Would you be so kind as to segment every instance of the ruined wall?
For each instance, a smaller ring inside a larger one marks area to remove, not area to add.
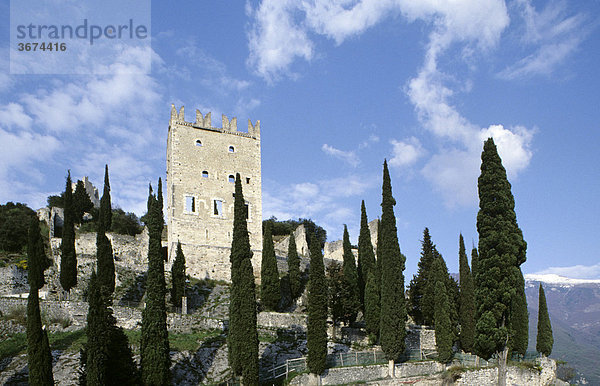
[[[294,231],[294,236],[296,244],[296,249],[299,255],[304,256],[309,256],[309,248],[306,239],[306,231],[304,225],[300,224]],[[287,256],[289,245],[290,235],[284,237],[279,241],[274,244],[274,248],[277,255],[283,256]]]
[[[328,259],[343,262],[343,240],[335,240],[337,241],[325,242],[324,249],[324,259]],[[378,219],[375,219],[368,223],[371,239],[374,251],[376,254],[376,248],[378,229]],[[358,250],[353,247],[352,251],[356,259],[358,258]]]
[[[167,144],[167,205],[169,262],[174,259],[177,242],[180,241],[186,258],[187,272],[194,277],[230,280],[229,256],[233,227],[234,184],[233,179],[238,172],[242,180],[244,198],[248,207],[248,227],[251,247],[254,253],[253,264],[255,275],[259,277],[262,246],[261,158],[260,139],[260,123],[248,124],[248,132],[237,131],[237,118],[230,121],[226,116],[222,116],[222,128],[212,127],[210,113],[204,116],[196,110],[196,122],[185,122],[184,107],[178,112],[172,107]]]

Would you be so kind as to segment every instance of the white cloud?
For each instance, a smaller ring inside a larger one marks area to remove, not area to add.
[[[536,10],[529,0],[517,0],[517,9],[525,24],[525,32],[522,38],[522,44],[533,52],[505,69],[499,73],[500,77],[512,79],[535,75],[549,75],[569,57],[573,52],[577,50],[580,44],[590,31],[585,25],[585,18],[584,14],[567,15],[565,2],[554,1],[549,3],[540,11]]]
[[[391,140],[390,142],[393,146],[392,157],[389,162],[390,166],[400,168],[414,164],[424,153],[424,151],[418,139],[414,137],[410,137],[404,141]]]
[[[533,273],[539,275],[543,275],[554,274],[570,278],[579,279],[600,279],[600,263],[588,266],[584,265],[579,265],[560,267],[550,267],[540,271]]]
[[[253,67],[259,75],[269,81],[276,80],[282,74],[292,75],[287,69],[297,56],[309,61],[313,55],[313,43],[308,39],[305,29],[294,24],[295,0],[263,0],[255,10],[248,9],[249,13],[256,21],[248,33],[250,53],[248,63]]]
[[[349,164],[350,166],[354,167],[359,166],[360,160],[354,151],[343,151],[336,148],[327,144],[323,144],[321,149],[324,152]]]
[[[19,95],[17,100],[0,106],[0,142],[9,144],[0,157],[0,200],[28,198],[32,206],[42,205],[46,198],[36,194],[49,178],[62,177],[70,168],[73,175],[79,177],[87,174],[97,185],[102,183],[104,164],[109,163],[113,201],[127,210],[143,211],[147,195],[147,183],[157,179],[153,172],[155,162],[162,159],[164,152],[164,135],[157,135],[157,130],[163,130],[164,126],[158,117],[162,107],[164,116],[168,116],[168,106],[162,100],[162,93],[157,82],[152,76],[134,70],[136,52],[134,48],[131,52],[123,52],[111,68],[113,72],[109,75],[75,76],[40,84],[36,91]]]

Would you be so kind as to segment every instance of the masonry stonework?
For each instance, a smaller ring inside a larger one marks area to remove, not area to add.
[[[223,115],[221,128],[212,127],[211,113],[204,115],[196,109],[196,122],[186,122],[183,107],[178,112],[172,104],[167,143],[167,187],[168,247],[169,263],[175,258],[177,242],[181,242],[186,259],[186,268],[189,275],[201,279],[230,280],[230,265],[229,258],[233,229],[234,183],[236,173],[240,173],[245,201],[248,209],[247,220],[255,277],[259,276],[262,251],[261,153],[260,140],[260,120],[253,125],[249,119],[247,132],[237,130],[237,118],[229,119]]]

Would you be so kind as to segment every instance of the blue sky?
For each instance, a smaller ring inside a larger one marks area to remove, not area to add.
[[[512,185],[518,220],[528,244],[528,259],[522,268],[525,273],[556,273],[579,278],[600,278],[600,264],[597,243],[600,232],[599,110],[600,2],[463,0],[454,2],[397,0],[329,1],[264,0],[259,2],[191,1],[152,2],[151,7],[151,46],[144,52],[127,46],[109,62],[104,75],[11,75],[9,59],[10,24],[9,1],[1,1],[0,90],[0,202],[17,201],[41,208],[47,196],[62,191],[67,168],[77,179],[87,174],[100,188],[104,164],[109,163],[113,202],[127,211],[143,214],[149,182],[165,176],[166,137],[171,103],[186,107],[186,119],[195,120],[195,109],[212,113],[214,125],[222,114],[238,117],[241,127],[248,119],[261,121],[263,194],[263,217],[291,218],[308,217],[327,228],[329,240],[339,239],[346,223],[354,241],[358,237],[360,202],[365,199],[370,220],[380,215],[381,174],[384,157],[390,165],[401,249],[407,257],[406,282],[416,271],[423,229],[428,226],[451,271],[457,271],[458,234],[462,232],[468,247],[477,242],[476,221],[477,205],[476,186],[483,139],[494,136]],[[151,72],[139,59],[151,55]],[[63,0],[65,13],[77,2]]]

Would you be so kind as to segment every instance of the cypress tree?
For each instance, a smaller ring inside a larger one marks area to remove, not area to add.
[[[185,292],[186,278],[186,273],[185,258],[184,254],[182,250],[181,243],[178,241],[176,252],[176,256],[171,269],[172,285],[171,298],[171,302],[177,307],[181,307],[181,302]]]
[[[142,382],[147,385],[169,385],[171,376],[170,368],[169,345],[166,318],[164,264],[162,253],[161,238],[163,226],[161,179],[159,183],[157,196],[153,195],[150,187],[148,203],[148,227],[149,235],[148,258],[148,273],[146,295],[146,305],[142,315],[141,342],[141,366]]]
[[[521,270],[518,268],[514,270],[515,279],[514,280],[516,293],[512,300],[510,314],[511,312],[510,325],[511,334],[508,345],[512,352],[516,352],[517,354],[522,356],[526,354],[528,345],[529,331],[529,314],[527,308],[527,304],[524,286],[525,285],[523,276]]]
[[[344,280],[342,265],[335,261],[327,266],[326,272],[328,291],[328,306],[330,314],[332,318],[333,324],[337,326],[343,320],[347,320],[346,311],[347,301],[345,300],[349,297],[348,288]]]
[[[104,185],[103,194],[101,199],[100,206],[105,208],[104,212],[100,212],[100,217],[99,221],[103,222],[105,231],[110,231],[112,224],[112,208],[110,192],[110,187],[108,169],[108,165],[105,165]],[[159,185],[159,191],[161,188]]]
[[[434,245],[431,240],[429,229],[425,228],[423,234],[421,257],[418,265],[418,269],[417,273],[410,282],[408,290],[408,311],[416,325],[432,325],[434,317],[434,299],[424,299],[425,289],[428,282],[428,276],[430,272],[432,263],[435,257],[436,250]]]
[[[253,270],[251,261],[252,255],[247,227],[246,211],[240,175],[236,173],[235,190],[233,235],[230,259],[231,265],[231,291],[229,311],[228,347],[229,363],[234,374],[242,376],[242,383],[246,385],[258,384],[258,372],[259,368],[258,355],[258,342],[256,304],[256,293]]]
[[[102,284],[94,271],[92,271],[88,291],[88,300],[89,306],[86,333],[88,339],[85,348],[85,353],[82,357],[86,385],[105,385],[129,384],[136,385],[140,384],[139,376],[127,338],[122,329],[116,326],[116,320],[109,307],[110,301],[110,295]]]
[[[310,259],[308,289],[308,311],[307,334],[307,346],[308,350],[307,365],[310,372],[318,375],[324,372],[326,368],[327,342],[327,287],[325,276],[323,258],[320,244],[314,235],[310,233],[312,240],[310,246]]]
[[[382,193],[382,210],[380,240],[377,251],[381,261],[381,300],[380,337],[381,346],[388,360],[393,361],[398,360],[405,350],[405,326],[407,317],[404,293],[404,279],[403,272],[405,268],[405,257],[401,254],[397,236],[396,221],[393,208],[396,202],[393,197],[390,177],[386,160],[384,162]]]
[[[453,354],[452,347],[454,338],[449,313],[450,315],[450,304],[448,300],[446,287],[443,281],[436,281],[435,288],[436,299],[434,317],[435,331],[436,347],[438,355],[438,361],[442,363],[448,363],[452,358]]]
[[[473,344],[475,331],[475,314],[474,285],[469,266],[462,234],[459,235],[459,265],[460,287],[459,317],[460,325],[460,347],[466,352],[471,352],[473,348]]]
[[[375,268],[376,262],[370,232],[368,225],[368,219],[364,200],[361,201],[361,223],[360,232],[358,240],[358,266],[357,270],[358,276],[358,283],[361,307],[366,314],[365,296],[366,284],[370,270]]]
[[[77,264],[75,248],[74,214],[73,209],[72,184],[70,170],[67,177],[64,198],[64,213],[63,232],[61,246],[60,282],[63,289],[68,292],[77,285]]]
[[[300,260],[298,255],[297,250],[294,233],[293,230],[290,234],[287,259],[288,261],[288,273],[289,277],[291,294],[292,298],[298,298],[301,294],[301,281],[300,264]]]
[[[266,230],[263,239],[263,247],[261,267],[261,302],[265,309],[271,311],[275,311],[278,307],[281,297],[281,290],[277,262],[274,249],[272,234],[271,223],[266,223]]]
[[[81,223],[83,221],[83,217],[84,213],[89,213],[93,207],[93,204],[85,189],[83,181],[77,180],[76,188],[73,194],[73,205],[75,217],[77,223]]]
[[[478,257],[478,253],[477,249],[474,245],[471,252],[471,275],[473,279],[474,285],[475,288],[477,286],[476,282],[476,278],[477,278],[476,272]]]
[[[545,356],[549,356],[551,354],[554,341],[546,300],[545,293],[541,283],[540,282],[539,289],[538,320],[537,329],[536,350]]]
[[[42,288],[45,283],[44,276],[44,271],[49,265],[48,259],[45,253],[43,240],[40,231],[39,222],[36,217],[32,217],[29,225],[28,232],[27,257],[28,277],[30,288],[34,288],[36,291]]]
[[[32,218],[30,224],[28,232],[28,280],[30,285],[30,289],[27,306],[27,348],[29,376],[29,384],[34,385],[54,385],[52,370],[52,358],[49,346],[47,333],[42,328],[41,316],[39,306],[38,290],[44,285],[44,271],[47,266],[47,259],[44,250],[43,243],[37,218]]]
[[[360,303],[358,283],[358,277],[355,257],[352,251],[347,226],[344,224],[343,243],[343,281],[348,295],[344,300],[344,308],[345,322],[349,324],[354,322],[360,308]]]
[[[476,353],[486,359],[496,352],[499,358],[498,375],[498,383],[503,385],[506,381],[506,368],[509,340],[513,342],[525,334],[522,323],[514,323],[515,318],[522,318],[523,309],[515,306],[521,300],[515,299],[520,293],[522,274],[519,267],[526,259],[526,245],[516,219],[514,199],[505,171],[492,138],[485,142],[482,154],[481,174],[478,180],[480,207],[477,217],[477,227],[479,235],[479,253],[476,266],[476,297],[477,317],[475,344]]]
[[[372,343],[376,343],[378,339],[380,327],[380,290],[379,288],[375,270],[368,271],[369,272],[365,289],[365,319],[366,329]]]
[[[97,273],[99,285],[106,287],[107,294],[113,294],[115,287],[115,269],[112,245],[105,232],[109,230],[111,221],[111,206],[110,190],[108,176],[108,169],[106,165],[103,195],[100,202],[99,217],[97,224],[97,238],[96,242],[97,250]]]

